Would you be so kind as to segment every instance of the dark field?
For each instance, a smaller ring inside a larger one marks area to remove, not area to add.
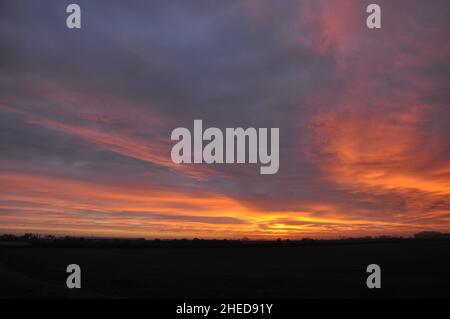
[[[0,247],[0,298],[96,298],[100,297],[139,298],[435,298],[450,298],[450,241],[441,241],[327,245],[317,246],[269,247],[161,248],[74,248]],[[382,288],[374,291],[366,288],[366,266],[373,263],[380,264],[382,271]],[[82,289],[66,289],[66,266],[71,263],[80,264],[82,271]]]

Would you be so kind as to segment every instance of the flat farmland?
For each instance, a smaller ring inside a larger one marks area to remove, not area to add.
[[[427,241],[420,242],[353,244],[310,246],[269,247],[143,248],[82,248],[0,247],[0,297],[5,298],[150,298],[154,299],[171,298],[331,298],[450,298],[450,241]],[[369,290],[366,286],[366,266],[373,263],[381,265],[382,274],[382,289]],[[82,289],[69,290],[66,286],[66,267],[70,264],[77,264],[81,267]]]

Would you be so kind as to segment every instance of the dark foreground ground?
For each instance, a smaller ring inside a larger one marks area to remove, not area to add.
[[[203,248],[188,247],[176,248],[58,248],[33,247],[0,247],[0,298],[96,298],[100,297],[139,298],[373,298],[450,298],[450,241],[441,241],[323,245],[319,246],[251,247],[225,247]],[[366,286],[366,266],[373,263],[379,264],[382,269],[382,289],[370,291]],[[73,263],[80,265],[82,269],[82,289],[70,290],[66,288],[66,266]]]

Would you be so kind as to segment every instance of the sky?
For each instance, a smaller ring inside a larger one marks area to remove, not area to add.
[[[0,232],[88,236],[164,238],[335,238],[357,236],[410,235],[420,231],[450,231],[450,2],[446,0],[376,0],[382,9],[382,29],[370,30],[366,27],[366,6],[375,1],[345,0],[271,1],[267,0],[171,1],[76,1],[82,12],[82,29],[73,31],[65,27],[67,1],[0,1]],[[170,158],[172,130],[178,127],[192,128],[195,119],[202,119],[204,127],[232,128],[237,127],[280,128],[280,168],[276,175],[260,175],[259,164],[174,164]]]

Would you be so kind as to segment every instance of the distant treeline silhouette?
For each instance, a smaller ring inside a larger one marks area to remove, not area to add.
[[[308,238],[296,239],[258,240],[251,240],[247,238],[239,239],[201,239],[197,238],[191,239],[155,239],[133,238],[109,238],[42,235],[29,233],[22,235],[5,234],[0,236],[0,246],[24,247],[28,246],[45,247],[66,247],[103,248],[107,247],[116,248],[152,248],[209,247],[220,247],[279,246],[327,245],[356,244],[399,242],[408,242],[434,240],[450,240],[450,233],[446,233],[431,231],[424,231],[415,234],[413,237],[389,236],[347,238],[333,239],[316,239]]]

